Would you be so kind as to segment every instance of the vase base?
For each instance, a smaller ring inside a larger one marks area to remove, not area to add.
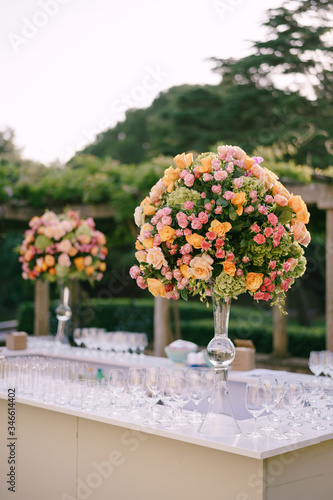
[[[198,432],[206,437],[216,438],[220,438],[228,436],[233,436],[240,435],[241,431],[234,417],[232,416],[217,414],[207,414],[205,418],[198,431]]]

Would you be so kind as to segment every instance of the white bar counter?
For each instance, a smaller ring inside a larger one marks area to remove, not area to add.
[[[48,404],[25,397],[16,397],[15,414],[16,424],[15,439],[9,436],[7,394],[1,393],[0,401],[0,498],[20,500],[179,500],[211,498],[215,500],[292,500],[296,497],[302,500],[333,500],[333,427],[328,425],[326,431],[319,432],[313,431],[309,423],[301,427],[302,436],[281,442],[267,437],[254,440],[245,436],[253,427],[253,419],[240,420],[241,436],[210,440],[199,435],[195,427],[189,426],[180,431],[169,431],[159,427],[146,427],[131,421],[130,416],[112,417],[110,408],[86,412],[66,406]],[[262,370],[230,373],[230,379],[243,386],[251,378],[259,376]],[[9,486],[7,474],[11,472],[9,462],[13,449],[15,457],[15,492],[8,490]],[[306,379],[310,376],[277,372],[280,378]],[[154,358],[154,363],[162,358]],[[259,423],[266,418],[261,416]]]

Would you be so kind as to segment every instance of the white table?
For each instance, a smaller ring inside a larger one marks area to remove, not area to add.
[[[100,409],[88,413],[66,406],[50,405],[24,397],[18,397],[16,401],[16,438],[15,442],[16,464],[15,476],[16,488],[15,495],[7,489],[6,476],[9,470],[7,411],[7,394],[0,394],[0,483],[1,499],[30,500],[105,500],[176,500],[209,498],[220,500],[291,500],[296,497],[302,500],[332,500],[333,494],[333,427],[329,427],[326,432],[314,432],[309,424],[302,427],[303,435],[290,441],[281,442],[266,438],[255,441],[244,436],[253,426],[253,419],[238,421],[242,431],[242,436],[211,440],[202,438],[194,427],[188,427],[181,431],[169,431],[162,428],[143,427],[135,423],[127,416],[117,418],[111,417],[109,409]],[[244,387],[247,381],[261,374],[262,369],[247,373],[235,372],[230,374],[230,380]],[[278,372],[279,377],[306,380],[310,376]],[[163,358],[154,358],[154,364]]]

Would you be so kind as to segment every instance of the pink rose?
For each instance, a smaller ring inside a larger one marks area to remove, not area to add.
[[[212,246],[211,243],[210,243],[205,240],[204,239],[201,243],[201,248],[206,251],[208,251],[211,246]]]
[[[253,232],[258,233],[260,232],[260,228],[256,222],[255,225],[254,223],[251,227],[250,225],[250,228]]]
[[[142,289],[146,289],[147,287],[147,285],[143,277],[141,276],[139,276],[136,280],[137,285]]]
[[[184,204],[184,209],[188,210],[192,210],[194,206],[194,203],[191,201],[186,201]]]
[[[235,194],[234,193],[230,191],[226,191],[223,196],[224,199],[228,200],[232,200],[235,196]]]
[[[172,222],[172,218],[170,216],[164,215],[162,218],[162,223],[165,225],[171,226]]]
[[[274,261],[270,261],[269,266],[272,270],[274,270],[276,266],[276,260],[272,260]]]
[[[227,172],[223,170],[219,170],[214,173],[214,178],[215,180],[220,182],[224,180],[228,177],[228,173]]]
[[[203,180],[204,182],[208,182],[212,180],[213,178],[213,176],[211,174],[205,173],[203,175]]]
[[[131,267],[129,273],[132,279],[137,279],[140,275],[140,269],[137,265]]]
[[[263,205],[259,205],[258,208],[259,213],[264,215],[267,214],[267,208]]]
[[[162,210],[163,214],[166,215],[170,215],[172,211],[170,208],[171,207],[164,207]]]
[[[177,229],[175,232],[175,236],[178,238],[183,236],[183,231],[181,229]]]
[[[264,231],[264,233],[267,238],[271,236],[273,233],[273,228],[269,227],[266,227]]]
[[[241,269],[237,269],[235,273],[235,276],[240,277],[244,274],[243,270]]]
[[[192,234],[192,230],[188,228],[186,228],[185,230],[184,228],[183,234],[184,232],[184,236],[188,236]]]
[[[220,168],[220,162],[218,158],[214,158],[212,161],[212,166],[216,169]]]
[[[221,214],[222,212],[222,206],[217,206],[219,207],[216,207],[215,211],[214,209],[215,214]]]
[[[248,214],[253,212],[254,211],[254,207],[250,205],[251,206],[246,207],[244,210],[245,213],[249,213]]]
[[[234,184],[236,189],[240,189],[243,185],[243,177],[239,177],[234,180]]]
[[[208,215],[204,212],[200,212],[198,215],[198,217],[199,221],[203,224],[206,224],[208,221]]]
[[[218,249],[215,254],[215,257],[219,259],[223,259],[225,256],[225,251],[221,249]]]
[[[291,263],[287,261],[288,262],[284,262],[283,264],[283,268],[284,272],[288,272],[289,271],[291,267]]]
[[[266,239],[264,235],[262,234],[257,234],[253,239],[256,243],[260,245],[265,243],[266,241]]]
[[[201,194],[201,198],[204,199],[206,198],[206,193],[202,192]]]
[[[278,194],[274,196],[274,201],[280,206],[287,206],[288,204],[288,199],[281,195],[279,195]]]
[[[206,203],[205,206],[205,210],[208,212],[212,210],[212,204],[210,203]]]
[[[191,226],[194,230],[198,230],[202,228],[202,224],[199,219],[198,220],[197,218],[192,221]]]
[[[208,231],[206,234],[207,239],[211,241],[212,241],[217,237],[217,233],[216,233],[212,231]]]
[[[194,183],[195,178],[193,174],[187,174],[184,179],[184,182],[187,187],[192,187]]]
[[[216,194],[220,194],[222,190],[221,185],[213,185],[212,188],[212,192]]]
[[[215,244],[216,247],[218,248],[224,246],[225,242],[224,239],[220,238],[217,238]]]
[[[64,267],[70,267],[71,265],[70,259],[68,255],[69,254],[61,253],[58,258],[58,264]]]
[[[278,223],[278,218],[275,214],[271,213],[267,215],[267,218],[270,223],[274,226]]]
[[[255,201],[257,198],[257,191],[255,190],[251,190],[249,194],[250,194],[250,198]]]
[[[276,271],[272,271],[270,274],[270,277],[272,281],[274,281],[276,277],[277,273]]]
[[[187,265],[189,264],[192,259],[192,256],[189,254],[185,254],[187,255],[183,255],[182,262]]]
[[[242,260],[244,263],[248,263],[250,260],[250,258],[248,256],[244,256],[243,258],[242,256]]]
[[[270,195],[266,195],[265,198],[265,202],[269,204],[272,204],[274,202],[274,198]]]

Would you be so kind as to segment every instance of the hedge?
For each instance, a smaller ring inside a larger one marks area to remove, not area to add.
[[[102,327],[110,331],[127,331],[146,332],[151,343],[153,339],[153,299],[92,299],[80,305],[78,309],[81,327]],[[229,335],[231,339],[252,339],[258,353],[272,353],[272,314],[257,307],[243,307],[232,304],[229,328]],[[182,302],[178,302],[180,318],[182,338],[196,343],[201,346],[206,346],[213,336],[214,330],[212,308],[207,308],[199,302]],[[311,351],[325,349],[325,323],[315,322],[313,326],[307,328],[299,325],[291,317],[288,321],[288,337],[289,343],[288,350],[292,356],[303,357],[308,357]],[[33,325],[34,305],[32,301],[21,304],[18,316],[19,330],[23,330],[30,334],[33,334]],[[58,302],[50,302],[50,326],[51,334],[55,334],[57,326],[57,321],[54,310]],[[173,313],[171,308],[171,326],[174,327]]]

